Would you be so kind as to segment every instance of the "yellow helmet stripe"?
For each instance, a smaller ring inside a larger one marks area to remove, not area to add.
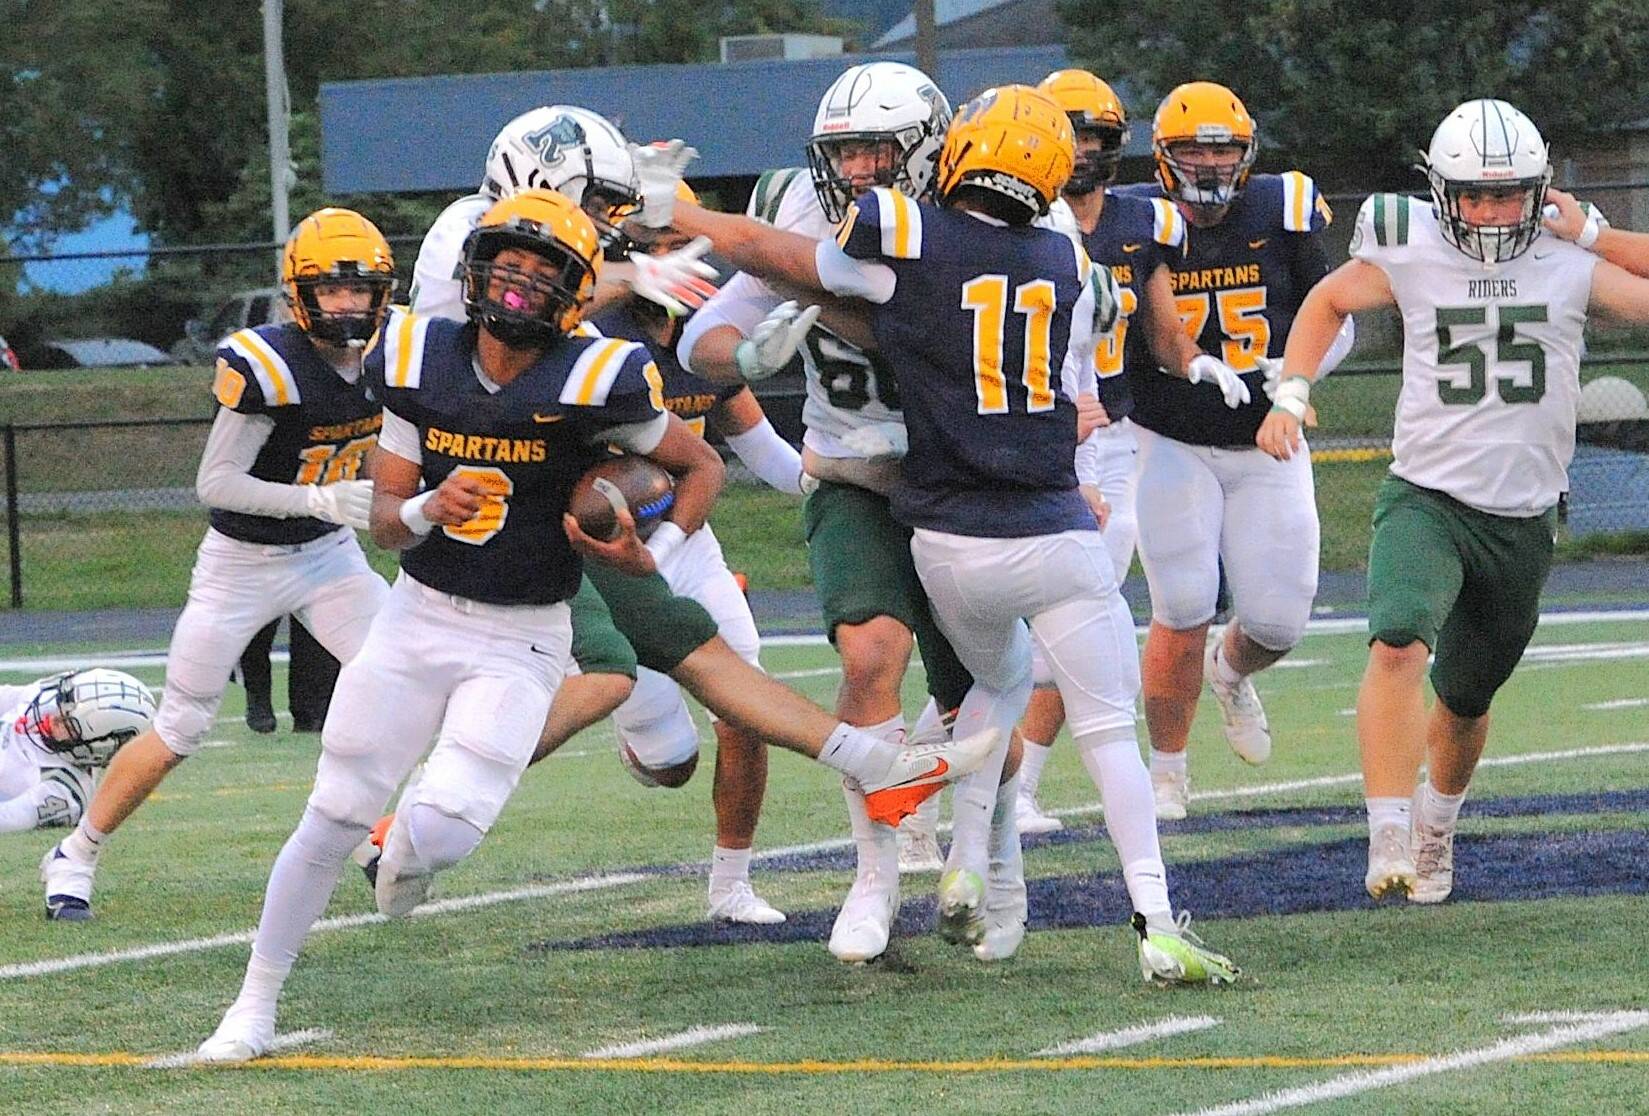
[[[229,338],[227,344],[247,360],[261,386],[266,402],[276,406],[285,406],[299,403],[300,395],[296,382],[283,358],[252,329],[238,331]]]
[[[560,403],[582,406],[600,406],[605,404],[612,383],[616,378],[630,350],[636,347],[635,343],[617,339],[609,339],[587,347],[575,363],[559,396]]]

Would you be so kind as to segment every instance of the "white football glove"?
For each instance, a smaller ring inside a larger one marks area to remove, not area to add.
[[[734,357],[740,375],[747,383],[768,379],[787,365],[820,314],[820,307],[813,305],[801,310],[795,300],[788,300],[775,307],[755,328],[749,337],[735,346]]]
[[[1090,274],[1090,282],[1094,291],[1094,313],[1093,334],[1095,338],[1101,338],[1110,333],[1117,325],[1121,316],[1121,299],[1119,287],[1108,267],[1095,265]]]
[[[1215,384],[1221,392],[1228,408],[1236,408],[1250,401],[1250,392],[1238,373],[1228,365],[1205,352],[1192,359],[1187,369],[1187,379],[1193,384],[1208,382]]]
[[[1263,389],[1268,399],[1275,400],[1276,392],[1281,379],[1284,363],[1283,358],[1273,358],[1266,356],[1255,357],[1257,368],[1265,374]]]
[[[700,307],[716,293],[717,287],[709,281],[717,275],[716,269],[701,259],[712,248],[709,238],[701,236],[675,251],[655,256],[640,252],[629,252],[628,257],[636,269],[630,285],[636,294],[663,307],[672,314],[682,316]]]
[[[650,145],[630,145],[643,205],[636,219],[648,228],[662,228],[670,225],[677,196],[676,191],[686,167],[698,157],[698,151],[681,140],[674,139]]]
[[[368,529],[370,525],[370,511],[373,500],[373,483],[368,480],[348,480],[322,486],[309,486],[307,499],[309,516],[360,530]]]
[[[908,433],[905,424],[888,422],[854,428],[840,437],[842,445],[856,454],[869,459],[884,458],[903,458],[908,452]]]

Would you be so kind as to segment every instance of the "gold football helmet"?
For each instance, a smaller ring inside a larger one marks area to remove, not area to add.
[[[1009,85],[987,90],[958,111],[948,130],[939,157],[936,190],[941,202],[948,202],[955,191],[964,186],[1000,194],[1024,209],[1025,222],[1045,212],[1071,175],[1075,157],[1073,127],[1066,113],[1049,95],[1026,85]]]
[[[1160,185],[1170,197],[1192,206],[1219,207],[1231,205],[1246,184],[1257,153],[1256,125],[1242,101],[1229,89],[1214,82],[1200,81],[1177,86],[1159,105],[1153,123],[1153,148]],[[1214,148],[1237,147],[1241,153],[1235,163],[1217,166],[1188,162],[1170,149],[1189,142]]]
[[[1109,85],[1092,73],[1079,69],[1065,69],[1051,73],[1037,86],[1062,108],[1070,118],[1077,138],[1091,137],[1098,140],[1100,150],[1084,154],[1079,147],[1072,175],[1064,189],[1069,194],[1086,194],[1115,181],[1124,147],[1130,136],[1125,107]]]
[[[594,221],[576,202],[554,190],[526,189],[491,205],[467,239],[464,251],[464,300],[469,317],[505,343],[519,346],[542,345],[573,330],[580,322],[584,308],[594,293],[602,257],[602,247]],[[498,254],[511,248],[522,249],[554,265],[554,273],[497,265]]]
[[[353,210],[329,207],[314,212],[300,221],[286,242],[283,257],[282,286],[296,324],[317,341],[338,345],[364,345],[374,336],[386,316],[395,285],[394,264],[389,243],[372,222]],[[345,285],[363,287],[371,294],[367,308],[342,311],[323,311],[317,298],[317,286]]]

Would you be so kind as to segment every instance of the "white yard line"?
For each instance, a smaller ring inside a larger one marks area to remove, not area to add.
[[[1594,711],[1608,711],[1649,706],[1649,698],[1633,698],[1631,699],[1619,699],[1586,704],[1582,705],[1582,709]]]
[[[600,1047],[582,1054],[585,1059],[615,1059],[636,1058],[678,1050],[707,1043],[751,1036],[761,1032],[764,1028],[751,1024],[724,1024],[713,1026],[696,1026],[679,1033],[658,1038]]]
[[[1470,1069],[1600,1039],[1649,1026],[1649,1011],[1624,1011],[1557,1026],[1546,1031],[1505,1039],[1485,1047],[1378,1070],[1350,1072],[1312,1085],[1261,1094],[1251,1099],[1197,1110],[1192,1116],[1256,1116],[1360,1094],[1428,1076]]]
[[[39,961],[0,965],[0,981],[198,952],[250,943],[254,930]],[[425,917],[559,895],[608,889],[659,878],[656,874],[631,872],[598,875],[555,883],[440,900],[417,908],[412,917]],[[1242,799],[1290,791],[1357,784],[1362,776],[1356,773],[1192,793],[1192,800]],[[1479,767],[1495,767],[1649,752],[1649,742],[1641,742],[1483,759]],[[752,857],[756,862],[852,847],[850,838],[836,838],[765,850]],[[314,932],[348,929],[384,921],[374,913],[326,919],[316,924]],[[1057,816],[1068,817],[1101,812],[1099,803],[1052,811]],[[705,867],[705,861],[690,861],[676,867]]]
[[[1204,1030],[1219,1025],[1220,1019],[1208,1016],[1196,1016],[1188,1017],[1172,1016],[1154,1023],[1136,1025],[1109,1032],[1103,1032],[1036,1051],[1032,1057],[1057,1057],[1082,1054],[1091,1054],[1140,1044],[1154,1039]]]
[[[334,1037],[334,1031],[316,1028],[280,1034],[275,1037],[265,1053],[274,1054],[300,1046],[327,1041]],[[145,1069],[170,1069],[187,1068],[202,1063],[196,1050],[158,1057],[142,1064]]]

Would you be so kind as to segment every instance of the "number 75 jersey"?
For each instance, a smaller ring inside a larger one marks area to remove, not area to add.
[[[1543,235],[1517,259],[1491,266],[1470,258],[1444,240],[1431,201],[1382,193],[1364,201],[1350,245],[1351,255],[1385,271],[1403,320],[1405,353],[1393,444],[1393,473],[1414,484],[1443,492],[1480,511],[1508,517],[1533,517],[1552,507],[1567,488],[1567,468],[1574,452],[1583,330],[1597,256],[1570,243]]]

